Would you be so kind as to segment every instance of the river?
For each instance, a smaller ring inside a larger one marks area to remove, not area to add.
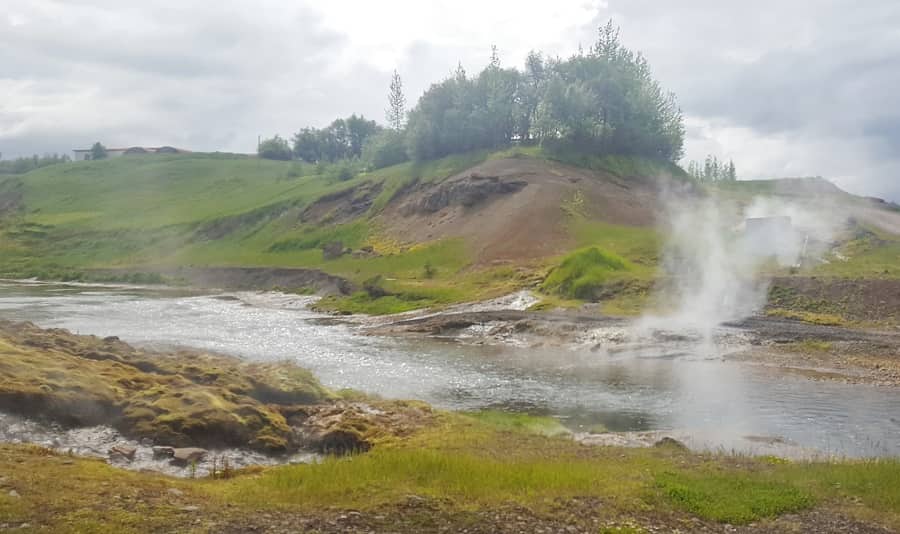
[[[235,293],[207,295],[139,288],[5,282],[0,283],[0,318],[31,321],[43,327],[61,327],[80,334],[114,335],[135,345],[158,348],[177,346],[209,350],[255,360],[291,360],[315,373],[330,388],[352,388],[386,397],[420,399],[442,408],[465,410],[491,408],[554,416],[575,432],[593,431],[601,426],[613,432],[658,430],[691,437],[693,447],[754,452],[759,443],[773,443],[823,454],[855,457],[900,455],[900,391],[894,388],[815,381],[721,358],[719,347],[699,349],[688,341],[674,341],[668,346],[605,353],[582,348],[539,348],[492,344],[478,345],[428,339],[363,336],[353,324],[331,324],[307,308],[311,298],[273,293]]]

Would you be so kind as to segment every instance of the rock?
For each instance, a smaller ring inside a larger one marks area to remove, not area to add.
[[[9,497],[18,498],[20,497],[20,495],[17,491],[13,489],[8,492]]]
[[[188,464],[198,462],[202,460],[206,456],[208,451],[205,449],[194,447],[187,447],[183,448],[173,448],[173,463],[182,464]]]
[[[318,451],[325,454],[345,455],[368,451],[371,447],[370,443],[361,437],[359,433],[350,429],[339,428],[326,430],[313,435],[311,440]]]
[[[654,447],[661,448],[671,448],[675,450],[685,451],[689,450],[687,446],[681,442],[673,438],[666,436],[654,443]]]
[[[176,497],[180,497],[183,496],[183,492],[180,490],[176,488],[170,488],[166,491],[170,494]]]
[[[465,207],[471,207],[484,201],[492,195],[515,193],[528,185],[526,181],[504,181],[495,176],[484,176],[474,173],[465,178],[442,183],[412,205],[405,206],[404,210],[407,215],[415,212],[428,214],[436,212],[447,206],[458,205]]]
[[[345,249],[341,241],[336,241],[327,243],[322,246],[323,254],[323,259],[328,260],[334,259],[339,257],[345,253]]]
[[[118,445],[111,448],[108,452],[111,458],[117,457],[121,457],[131,461],[134,459],[137,449],[134,447],[122,445]]]
[[[166,458],[170,458],[174,456],[174,448],[167,446],[153,446],[152,448],[153,454],[154,459]]]
[[[142,438],[140,441],[140,445],[144,447],[152,447],[154,443],[152,439],[148,438]]]
[[[188,505],[190,506],[184,506],[180,508],[181,511],[190,512],[195,512],[199,510],[199,506]]]
[[[413,507],[422,506],[428,503],[426,499],[417,495],[411,494],[406,496],[406,502],[407,506]]]

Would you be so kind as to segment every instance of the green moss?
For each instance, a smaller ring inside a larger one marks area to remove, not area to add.
[[[499,430],[528,432],[548,436],[558,436],[571,434],[571,432],[556,419],[551,417],[504,412],[495,410],[485,410],[477,412],[473,412],[466,414],[480,422]]]
[[[779,308],[771,308],[766,310],[766,314],[770,316],[798,320],[810,323],[828,326],[840,326],[849,324],[849,321],[839,315],[826,313],[819,313],[800,310],[794,310]]]
[[[324,402],[336,398],[307,371],[287,363],[249,364],[224,356],[144,353],[118,341],[40,329],[30,325],[0,322],[0,408],[30,415],[47,417],[75,425],[110,424],[129,436],[151,438],[170,445],[245,446],[267,451],[282,451],[295,447],[293,432],[288,426],[279,405],[298,405]]]

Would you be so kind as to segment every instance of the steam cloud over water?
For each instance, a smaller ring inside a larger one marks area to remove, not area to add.
[[[643,318],[638,327],[648,330],[691,331],[709,340],[715,327],[724,322],[742,319],[760,311],[766,303],[770,279],[764,272],[775,267],[792,267],[822,262],[834,237],[847,220],[839,207],[821,199],[802,199],[792,201],[769,197],[755,197],[748,203],[742,204],[715,196],[693,197],[666,195],[661,217],[666,238],[663,254],[664,283],[659,289],[660,314]]]

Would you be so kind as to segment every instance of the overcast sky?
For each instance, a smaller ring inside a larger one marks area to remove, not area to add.
[[[59,152],[101,141],[108,146],[173,145],[195,150],[254,151],[257,135],[290,134],[307,125],[320,126],[354,111],[383,122],[390,72],[396,67],[402,76],[412,103],[429,84],[446,76],[460,62],[472,73],[486,65],[492,44],[498,45],[504,66],[520,66],[530,48],[565,57],[593,41],[597,27],[611,17],[621,27],[624,44],[645,53],[662,85],[676,92],[686,117],[688,158],[701,159],[708,153],[734,160],[743,178],[822,175],[852,192],[900,200],[900,4],[897,0],[767,0],[724,2],[720,0],[555,0],[437,0],[205,1],[163,0],[0,0],[0,150],[5,158],[34,153]]]

